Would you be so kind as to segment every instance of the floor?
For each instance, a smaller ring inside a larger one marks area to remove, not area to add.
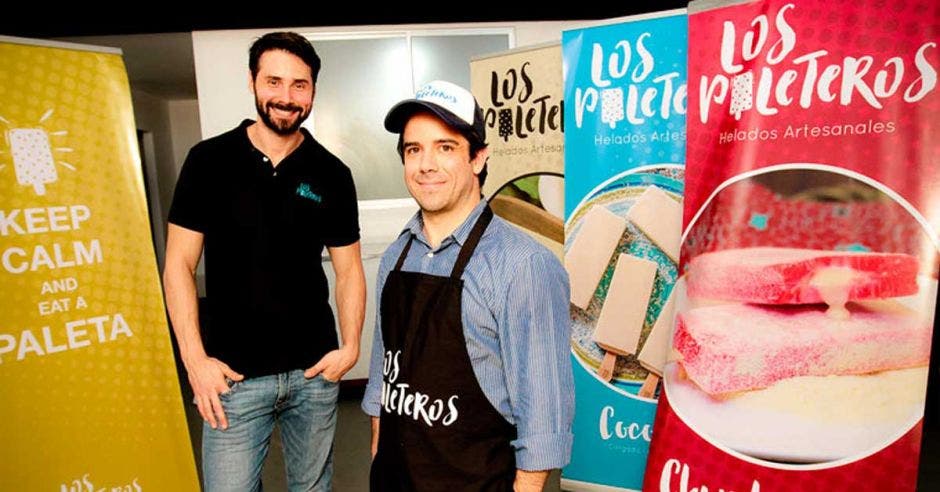
[[[369,418],[359,407],[361,399],[361,388],[341,391],[338,413],[336,435],[334,446],[334,474],[333,489],[339,492],[368,490],[369,467],[371,459],[370,454],[370,425]],[[283,458],[279,436],[275,430],[269,454],[264,465],[262,480],[265,492],[282,492],[287,490]],[[187,405],[186,413],[196,461],[201,475],[200,453],[202,420],[194,405]],[[546,491],[560,491],[559,480],[560,474],[556,472],[550,478]],[[185,401],[192,401],[191,391],[184,379],[182,383]]]
[[[370,426],[368,417],[360,410],[361,389],[352,389],[341,394],[334,452],[334,491],[367,491],[368,485]],[[932,404],[927,407],[927,435],[922,450],[918,491],[940,490],[940,431],[937,427],[939,418],[935,395],[931,395]],[[263,483],[265,492],[281,492],[287,490],[279,436],[276,431],[263,472]],[[200,462],[201,418],[193,405],[187,405],[187,415],[197,466]],[[558,472],[550,478],[546,491],[560,491]],[[184,394],[191,402],[188,385],[183,380]]]

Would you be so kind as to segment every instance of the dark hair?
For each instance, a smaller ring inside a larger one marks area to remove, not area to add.
[[[489,146],[480,140],[471,130],[456,128],[454,130],[461,134],[469,143],[469,156],[471,160],[475,159],[479,152]],[[477,176],[479,185],[482,189],[488,173],[487,167],[488,165],[486,161],[482,170]],[[403,132],[398,135],[397,151],[403,162],[404,157],[403,152]]]
[[[249,50],[249,67],[253,80],[257,76],[260,57],[266,52],[272,50],[282,50],[294,55],[301,59],[311,70],[312,83],[316,84],[321,65],[321,61],[309,40],[294,32],[271,32],[257,39],[251,46]]]

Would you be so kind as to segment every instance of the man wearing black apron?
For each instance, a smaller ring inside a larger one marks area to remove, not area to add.
[[[373,460],[370,481],[372,491],[484,491],[541,490],[550,470],[566,465],[570,456],[573,389],[568,342],[568,278],[562,266],[550,252],[528,236],[495,216],[480,196],[488,157],[482,111],[469,91],[448,82],[434,81],[421,88],[414,98],[393,106],[385,120],[387,130],[400,134],[399,151],[402,156],[406,186],[421,208],[383,257],[377,282],[379,304],[369,381],[362,408],[373,417]]]

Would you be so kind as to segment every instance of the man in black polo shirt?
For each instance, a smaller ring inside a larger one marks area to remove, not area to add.
[[[170,213],[164,281],[169,312],[197,405],[203,420],[203,469],[206,490],[259,490],[262,465],[275,421],[280,425],[290,490],[330,490],[332,449],[339,378],[357,362],[365,301],[365,284],[360,255],[356,194],[349,169],[300,126],[311,110],[320,61],[309,41],[294,33],[270,33],[257,40],[249,50],[250,88],[254,92],[259,121],[246,120],[238,128],[193,146],[181,171]],[[204,246],[205,250],[206,285],[209,323],[199,326],[194,272]],[[336,300],[342,344],[337,343],[334,318],[328,302],[328,286],[321,263],[322,247],[327,246],[336,276]]]

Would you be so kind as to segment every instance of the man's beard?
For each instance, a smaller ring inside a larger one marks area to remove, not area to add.
[[[286,136],[295,133],[310,114],[309,110],[305,112],[302,107],[294,104],[269,102],[263,105],[256,96],[256,109],[258,114],[262,121],[266,126],[277,134]],[[269,113],[272,109],[278,109],[284,111],[292,111],[299,114],[291,123],[287,120],[272,118]]]

